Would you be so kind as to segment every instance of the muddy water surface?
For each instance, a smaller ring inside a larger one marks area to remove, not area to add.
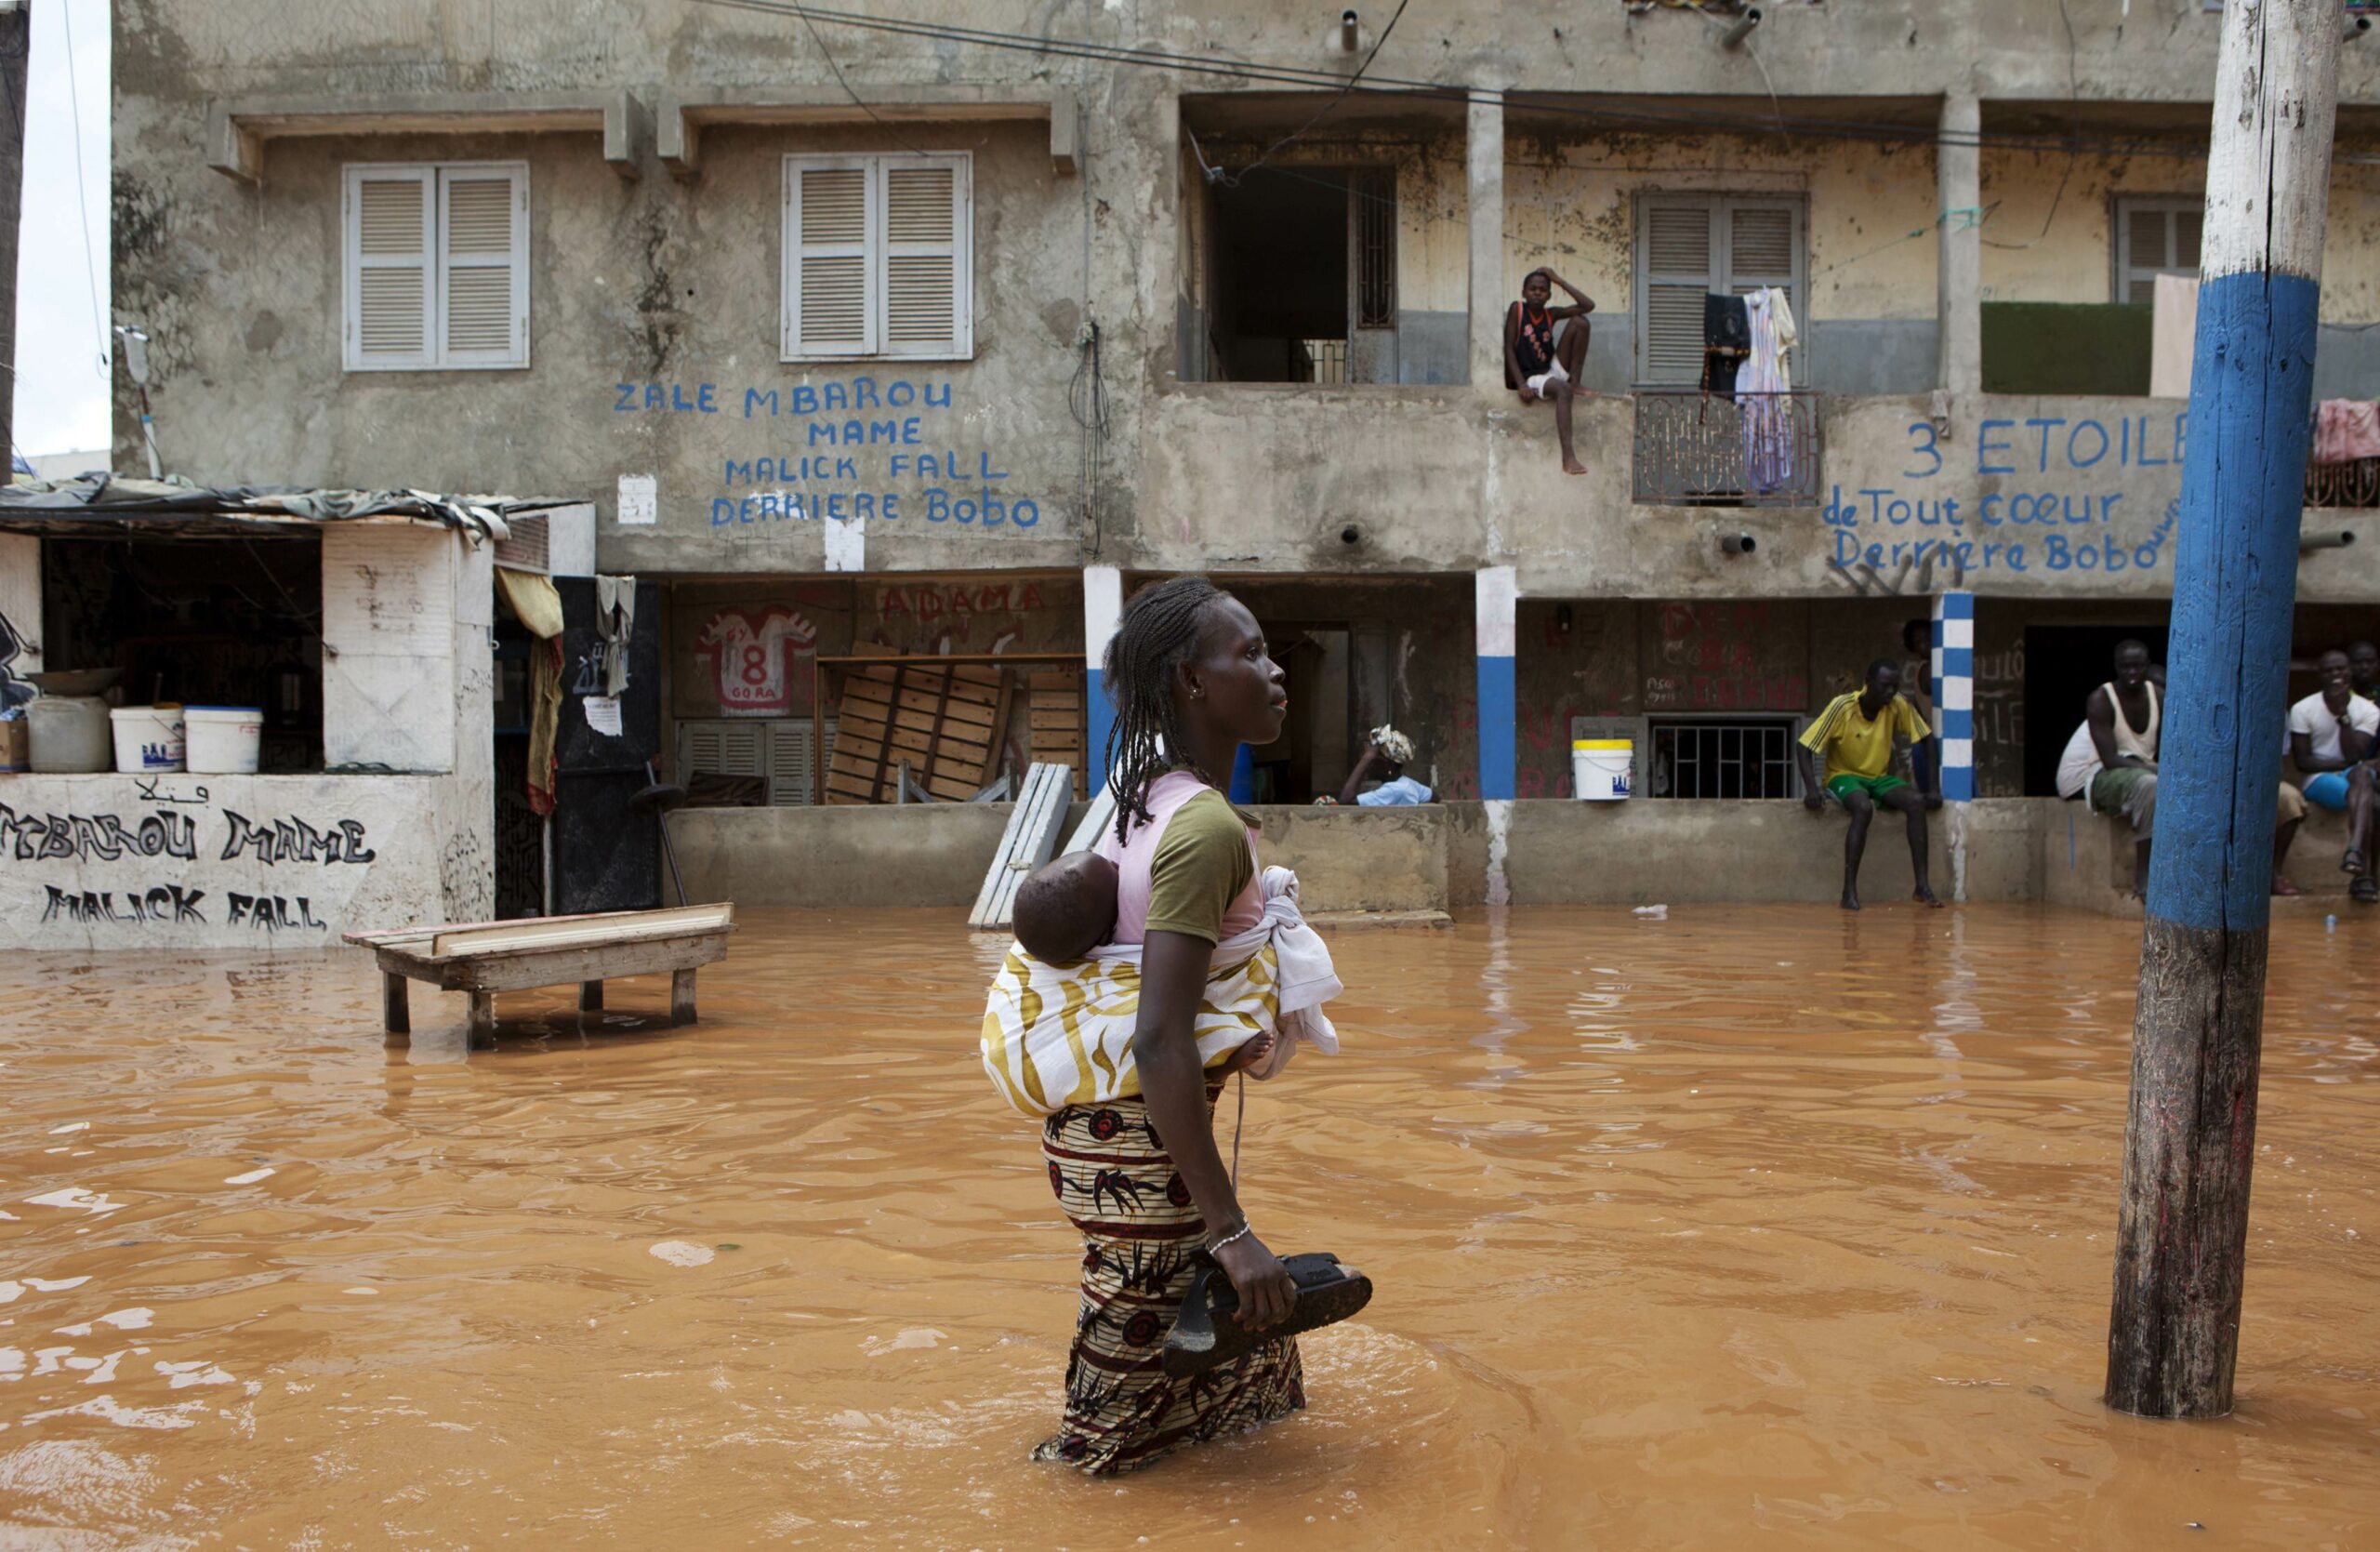
[[[1344,1052],[1250,1090],[1245,1199],[1276,1249],[1330,1248],[1374,1275],[1380,1294],[1359,1321],[1308,1340],[1311,1411],[1265,1433],[1178,1455],[1138,1477],[1091,1482],[1024,1458],[1053,1422],[1079,1250],[1052,1207],[1032,1126],[998,1108],[973,1050],[991,954],[948,913],[751,914],[728,962],[703,974],[701,1026],[669,1032],[636,1016],[667,1004],[666,981],[623,982],[584,1034],[564,990],[504,999],[501,1049],[462,1057],[460,1002],[417,988],[412,1047],[384,1048],[364,958],[16,957],[0,984],[0,1546],[1000,1546],[1362,1547],[2380,1546],[2380,1072],[2374,1063],[2375,922],[2288,923],[2277,934],[2238,1416],[2216,1426],[2149,1425],[2104,1412],[2099,1389],[2137,927],[2017,908],[1925,914],[1899,906],[1853,919],[1801,908],[1532,910],[1439,932],[1339,933]]]

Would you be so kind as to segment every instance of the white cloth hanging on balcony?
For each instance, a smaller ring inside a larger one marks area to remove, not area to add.
[[[1765,496],[1792,482],[1795,454],[1791,399],[1791,352],[1798,341],[1797,326],[1784,290],[1764,286],[1746,297],[1751,326],[1751,351],[1737,379],[1737,402],[1743,414],[1748,491]]]

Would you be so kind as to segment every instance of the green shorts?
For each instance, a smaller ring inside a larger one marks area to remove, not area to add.
[[[1826,790],[1840,800],[1846,801],[1852,790],[1865,791],[1872,800],[1880,800],[1892,791],[1911,785],[1904,778],[1890,774],[1875,776],[1864,776],[1844,772],[1825,782]]]

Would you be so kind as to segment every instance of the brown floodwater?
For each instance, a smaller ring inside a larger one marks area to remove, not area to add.
[[[998,949],[947,912],[750,913],[727,962],[703,973],[701,1025],[664,1029],[667,981],[622,982],[583,1033],[566,988],[500,999],[500,1048],[464,1057],[461,1001],[416,988],[412,1046],[385,1046],[367,957],[15,956],[0,982],[0,1546],[467,1546],[1267,1547],[2056,1547],[2380,1546],[2380,1069],[2373,1044],[2380,922],[2289,920],[2276,932],[2237,1415],[2211,1425],[2147,1424],[2099,1403],[2138,927],[2032,908],[1924,912],[1898,905],[1850,919],[1824,907],[1538,909],[1463,919],[1453,931],[1338,931],[1343,1052],[1249,1090],[1244,1198],[1276,1249],[1331,1249],[1373,1275],[1379,1293],[1358,1320],[1307,1339],[1310,1410],[1265,1432],[1187,1451],[1133,1477],[1094,1481],[1025,1458],[1054,1422],[1080,1250],[1051,1202],[1033,1126],[999,1106],[975,1055],[984,986]]]

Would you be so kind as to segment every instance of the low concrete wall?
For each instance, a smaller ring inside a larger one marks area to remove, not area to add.
[[[1813,816],[1797,803],[1652,801],[1604,803],[1547,800],[1511,803],[1503,865],[1513,905],[1831,901],[1839,885],[1845,818],[1837,807]],[[690,895],[760,906],[966,906],[974,900],[1012,808],[1009,804],[941,804],[881,807],[681,810],[669,820]],[[1395,809],[1258,807],[1261,856],[1297,869],[1306,909],[1318,911],[1448,909],[1486,903],[1491,846],[1487,804],[1472,802]],[[1964,826],[1966,898],[1975,902],[2044,901],[2114,915],[2138,913],[2123,897],[2131,875],[2128,829],[2056,799],[1989,799],[1928,816],[1932,883],[1946,900],[1954,887],[1950,857],[1953,824]],[[2315,810],[2294,849],[2292,876],[2311,896],[2335,900],[2347,886],[2335,865],[2344,844],[2344,820]],[[1906,899],[1913,882],[1902,820],[1885,817],[1873,827],[1859,882],[1865,900]]]
[[[492,882],[485,866],[493,820],[485,782],[454,776],[173,775],[152,777],[97,774],[0,776],[0,914],[13,944],[25,948],[315,948],[337,943],[339,932],[492,916]]]
[[[1266,806],[1251,810],[1261,820],[1260,857],[1293,868],[1298,872],[1302,909],[1317,911],[1415,909],[1444,908],[1448,893],[1448,804],[1387,809],[1330,806]]]
[[[744,904],[813,907],[972,906],[1013,809],[1012,804],[936,803],[913,805],[681,809],[668,820],[689,897],[696,902],[732,900]]]

